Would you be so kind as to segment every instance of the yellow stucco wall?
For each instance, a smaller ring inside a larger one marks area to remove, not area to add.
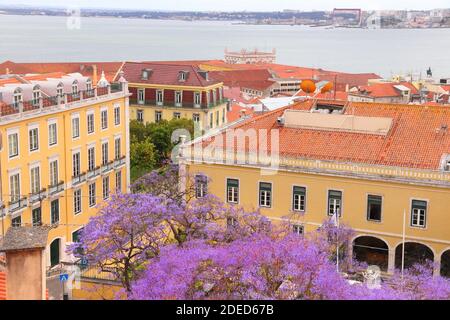
[[[3,150],[0,154],[2,198],[8,212],[8,204],[10,197],[9,175],[14,171],[20,172],[20,191],[22,196],[29,197],[31,190],[30,165],[40,164],[40,187],[47,189],[50,182],[49,166],[50,160],[58,159],[58,180],[65,183],[64,191],[55,195],[47,195],[43,200],[21,210],[22,224],[32,224],[32,209],[41,206],[42,224],[51,224],[50,204],[52,200],[59,198],[59,226],[49,232],[48,241],[49,245],[55,239],[61,239],[61,247],[60,258],[65,256],[65,242],[72,242],[72,234],[88,222],[89,218],[96,213],[97,207],[89,207],[88,200],[88,184],[96,181],[97,206],[102,203],[102,178],[106,173],[72,188],[72,152],[80,149],[81,172],[87,172],[88,167],[87,163],[88,159],[87,151],[88,147],[95,146],[95,166],[101,166],[102,149],[101,145],[103,141],[109,141],[108,155],[109,161],[114,160],[115,144],[115,137],[121,136],[121,155],[126,155],[127,123],[128,117],[126,110],[127,98],[122,94],[120,98],[103,98],[102,102],[91,103],[85,102],[71,108],[62,107],[52,114],[36,113],[28,117],[24,116],[16,121],[7,124],[0,122],[0,133],[2,138]],[[8,157],[8,141],[7,132],[12,129],[19,131],[19,156],[13,159]],[[112,195],[116,188],[115,172],[122,171],[122,180],[121,190],[126,192],[128,171],[125,164],[108,173],[110,181],[110,191]],[[29,144],[28,129],[31,124],[39,127],[39,151],[29,152]],[[48,121],[57,121],[57,145],[49,147],[48,138]],[[81,189],[82,199],[82,213],[74,214],[73,188]],[[80,119],[80,134],[79,138],[72,139],[72,118],[73,114],[78,114]],[[95,131],[91,134],[87,133],[87,112],[94,112]],[[108,109],[108,129],[101,130],[100,117],[101,109]],[[1,226],[5,232],[11,226],[11,215],[7,213],[6,217],[0,220]],[[120,125],[114,125],[114,108],[118,105],[120,110]],[[47,250],[47,263],[50,262],[49,250]]]
[[[306,211],[298,222],[304,223],[306,232],[316,229],[327,217],[327,199],[328,189],[343,191],[342,221],[350,225],[359,235],[364,234],[375,236],[387,242],[389,248],[394,250],[402,242],[403,214],[406,210],[406,240],[427,244],[434,252],[435,258],[439,258],[443,252],[450,249],[450,230],[448,223],[450,216],[450,188],[442,188],[399,183],[358,179],[297,172],[279,171],[274,175],[261,175],[258,168],[204,164],[189,164],[186,170],[191,174],[202,173],[212,180],[208,186],[208,191],[224,200],[226,195],[226,178],[240,179],[239,191],[240,204],[249,209],[258,207],[258,194],[259,182],[272,182],[272,209],[261,208],[261,213],[275,220],[279,220],[283,217],[292,215],[292,190],[294,185],[306,187],[307,191],[306,200]],[[426,228],[410,227],[410,212],[412,199],[428,201],[427,218]],[[382,222],[372,222],[367,220],[367,198],[369,194],[382,196]]]
[[[210,117],[213,117],[213,128],[220,127],[227,123],[227,104],[221,104],[211,108],[206,109],[194,108],[182,108],[162,106],[134,105],[136,104],[130,106],[130,120],[137,120],[137,110],[143,110],[143,123],[151,123],[155,122],[155,111],[162,111],[162,120],[170,120],[174,118],[174,113],[176,112],[180,113],[181,118],[192,120],[194,114],[198,114],[200,118],[199,126],[200,130],[206,130],[210,124]]]

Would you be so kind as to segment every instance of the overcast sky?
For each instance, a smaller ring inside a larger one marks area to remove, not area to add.
[[[113,8],[139,9],[154,10],[182,10],[203,11],[207,10],[230,11],[239,11],[243,10],[252,11],[279,11],[285,9],[292,9],[308,11],[313,10],[329,10],[336,7],[347,8],[360,8],[369,10],[380,9],[419,9],[450,8],[450,0],[430,0],[426,1],[420,0],[223,0],[219,1],[209,0],[104,0],[0,0],[0,5],[22,4],[26,5],[43,6],[69,6],[90,7]]]

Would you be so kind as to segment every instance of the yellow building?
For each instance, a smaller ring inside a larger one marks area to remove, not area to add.
[[[199,185],[199,189],[214,194],[229,203],[241,205],[248,209],[259,208],[263,214],[275,221],[290,221],[293,231],[300,234],[314,230],[337,212],[340,216],[339,221],[351,226],[356,232],[349,251],[359,260],[378,265],[384,270],[391,272],[402,265],[402,243],[405,236],[405,266],[428,259],[437,263],[435,272],[450,277],[450,108],[434,107],[308,100],[246,120],[207,139],[201,138],[183,147],[180,169],[192,175],[202,175],[208,178],[207,185]],[[203,184],[207,179],[195,179]]]
[[[181,118],[192,119],[201,131],[221,127],[227,123],[227,103],[223,95],[223,83],[210,78],[207,71],[201,71],[196,67],[189,65],[126,62],[122,67],[125,78],[129,81],[130,99],[130,119],[140,121],[144,123],[151,123],[163,120],[179,119]]]
[[[25,76],[11,75],[0,81],[0,133],[1,141],[0,171],[1,179],[1,235],[12,226],[45,224],[54,226],[49,235],[47,265],[53,266],[68,258],[65,252],[66,245],[77,240],[77,234],[96,212],[99,205],[117,191],[126,192],[129,181],[129,140],[128,136],[129,118],[128,91],[127,84],[122,76],[119,83],[110,85],[103,76],[97,85],[93,85],[91,79],[80,74],[66,74],[55,73],[35,76]]]

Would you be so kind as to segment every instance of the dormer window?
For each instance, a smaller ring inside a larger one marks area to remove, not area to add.
[[[64,95],[63,90],[63,84],[61,83],[59,83],[56,90],[57,96],[62,97]]]
[[[14,108],[18,108],[21,103],[22,103],[23,99],[22,90],[21,88],[16,88],[13,95],[13,102]]]
[[[89,78],[86,83],[86,91],[91,91],[92,89],[92,82]]]
[[[76,81],[74,81],[72,85],[72,94],[75,98],[77,96],[79,92],[78,87],[78,82]]]
[[[443,171],[450,172],[450,154],[445,160],[443,168],[445,170]]]
[[[186,71],[180,71],[179,74],[179,81],[183,82],[187,80],[188,74],[188,72]]]
[[[148,80],[151,74],[151,71],[153,70],[149,69],[143,69],[141,75],[141,79],[144,80]]]
[[[35,86],[33,89],[33,98],[32,102],[33,106],[38,106],[40,102],[41,96],[41,91],[39,86]]]

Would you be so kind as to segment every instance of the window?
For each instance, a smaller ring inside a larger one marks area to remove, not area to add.
[[[89,207],[92,207],[96,205],[96,183],[95,182],[91,184],[90,184],[88,188],[89,190]]]
[[[40,169],[38,166],[30,169],[31,185],[31,192],[32,194],[36,194],[39,193],[40,189]]]
[[[145,102],[145,89],[138,89],[138,104],[144,104]]]
[[[92,147],[88,148],[88,171],[93,171],[95,168],[95,147]]]
[[[300,236],[304,234],[304,227],[303,225],[295,224],[291,227],[293,227],[293,233]]]
[[[18,173],[10,176],[10,192],[11,202],[16,202],[20,200],[20,174]]]
[[[33,106],[39,106],[41,98],[41,90],[39,88],[35,88],[34,90],[33,88],[33,95],[32,102]]]
[[[222,111],[222,122],[224,125],[225,121],[225,114],[226,112],[224,108]]]
[[[210,128],[213,128],[213,113],[210,113]]]
[[[214,90],[212,91],[213,97],[213,103],[215,106],[217,99],[217,94],[216,90]]]
[[[367,219],[370,221],[381,221],[382,205],[382,197],[380,196],[372,195],[368,195],[367,215]]]
[[[64,94],[63,89],[63,84],[59,83],[61,84],[58,84],[57,88],[56,93],[58,97],[63,97]]]
[[[22,104],[23,98],[22,92],[20,88],[19,88],[14,91],[13,100],[13,104],[16,109]]]
[[[117,160],[121,158],[121,138],[116,138],[115,141],[115,159]]]
[[[73,232],[72,235],[72,242],[76,243],[80,241],[80,237],[82,233],[84,228],[82,228],[78,230]]]
[[[426,225],[427,201],[412,200],[411,219],[411,226],[424,228]]]
[[[122,180],[122,173],[121,171],[117,171],[115,175],[116,185],[116,192],[121,192]]]
[[[104,176],[102,182],[102,191],[103,199],[105,200],[109,198],[110,191],[109,182],[109,176]]]
[[[328,193],[328,215],[332,216],[333,215],[337,212],[341,217],[342,211],[341,213],[342,199],[342,193],[341,191],[329,190]]]
[[[119,126],[121,121],[120,114],[120,107],[115,107],[114,110],[114,123],[117,127],[118,124]]]
[[[106,165],[107,164],[109,159],[108,158],[108,150],[109,144],[108,142],[104,142],[103,144],[102,142],[102,165]]]
[[[227,202],[229,203],[233,203],[237,204],[239,201],[239,180],[235,179],[227,179]]]
[[[95,130],[94,113],[91,113],[87,114],[87,130],[88,134],[90,134],[94,133]]]
[[[58,174],[58,160],[54,160],[49,162],[49,173],[50,177],[49,180],[50,186],[55,186],[57,185],[59,181]]]
[[[80,135],[80,121],[79,117],[75,117],[73,118],[72,119],[72,138],[78,138]]]
[[[73,166],[73,177],[77,177],[80,176],[81,171],[80,164],[80,152],[77,152],[73,154],[72,164]]]
[[[259,185],[259,203],[261,207],[271,207],[272,191],[272,185],[271,183],[267,183],[261,182]]]
[[[177,112],[174,112],[173,114],[173,118],[176,119],[180,119],[181,117],[181,113]]]
[[[72,94],[75,96],[77,96],[79,91],[78,92],[78,87],[77,82],[74,82],[72,85]]]
[[[19,152],[18,141],[18,133],[13,133],[8,135],[8,141],[9,153],[9,157],[12,158],[16,156],[18,156]]]
[[[39,207],[32,210],[32,225],[35,226],[41,226],[42,224],[42,219],[41,208]]]
[[[102,110],[101,113],[101,126],[102,130],[107,129],[108,125],[108,117],[107,110]]]
[[[306,188],[304,187],[294,186],[293,189],[293,211],[295,211],[304,212],[306,208]]]
[[[92,90],[92,83],[90,79],[89,78],[86,82],[86,91],[88,91],[88,92]]]
[[[199,92],[195,92],[194,95],[194,103],[196,107],[197,105],[197,107],[201,105],[201,93]]]
[[[176,91],[175,94],[175,105],[177,106],[181,106],[182,102],[182,92],[180,91]]]
[[[11,221],[12,227],[20,227],[22,223],[22,221],[21,216],[18,216],[14,218]]]
[[[194,113],[193,116],[193,122],[195,123],[199,123],[200,121],[200,115],[196,113]]]
[[[56,200],[51,201],[50,207],[51,211],[51,224],[55,224],[59,223],[60,218],[59,215],[59,199],[54,199]]]
[[[219,115],[219,111],[216,111],[216,126],[219,126],[220,116]]]
[[[157,123],[161,121],[162,119],[162,112],[160,111],[155,111],[155,122]]]
[[[49,137],[49,146],[56,145],[57,143],[57,124],[55,123],[50,123],[48,127]]]
[[[157,105],[162,105],[163,103],[163,91],[161,90],[157,90],[156,93],[156,99]]]
[[[137,109],[137,119],[139,122],[143,122],[144,120],[144,114],[143,110],[139,109],[138,111]]]
[[[195,192],[196,198],[202,198],[206,196],[207,192],[207,178],[203,175],[197,175],[195,178]]]
[[[34,128],[29,130],[29,147],[30,151],[35,151],[39,149],[39,143],[38,128]]]
[[[81,203],[82,199],[81,194],[81,189],[76,189],[78,190],[74,190],[73,197],[73,202],[74,214],[79,214],[81,211]]]
[[[238,222],[235,218],[231,217],[227,217],[227,227],[229,228],[236,227],[238,223]]]

